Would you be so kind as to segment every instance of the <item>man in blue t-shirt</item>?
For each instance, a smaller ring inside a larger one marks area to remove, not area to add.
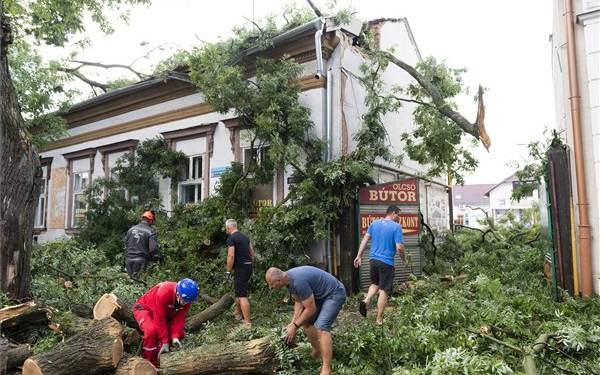
[[[265,278],[271,290],[279,290],[287,286],[295,303],[291,322],[285,327],[287,334],[284,340],[287,344],[292,342],[297,330],[302,326],[312,347],[311,357],[322,358],[322,366],[320,375],[330,375],[333,349],[333,341],[330,332],[333,324],[346,299],[346,292],[343,284],[332,275],[320,269],[310,266],[301,266],[289,270],[285,272],[275,267],[268,268]]]
[[[366,317],[368,307],[372,298],[378,293],[379,295],[377,303],[377,316],[376,320],[377,324],[383,324],[383,314],[387,303],[388,297],[392,290],[395,270],[394,265],[394,258],[396,251],[407,267],[408,265],[405,255],[405,249],[402,236],[402,228],[398,223],[400,209],[394,205],[390,205],[386,211],[386,218],[374,221],[369,227],[360,245],[357,256],[354,261],[354,265],[357,269],[361,264],[361,256],[371,238],[370,254],[369,259],[371,284],[364,300],[360,302],[359,309],[362,316]]]

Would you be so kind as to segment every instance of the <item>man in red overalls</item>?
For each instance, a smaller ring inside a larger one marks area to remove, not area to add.
[[[181,346],[181,341],[184,336],[185,319],[192,302],[196,300],[198,295],[198,288],[195,281],[185,278],[178,282],[161,282],[148,291],[137,300],[133,308],[133,314],[140,328],[143,332],[142,343],[142,357],[152,362],[154,366],[158,366],[160,354],[169,352],[170,345]]]

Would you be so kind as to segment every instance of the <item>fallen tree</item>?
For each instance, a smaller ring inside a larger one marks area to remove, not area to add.
[[[47,324],[48,320],[48,309],[39,307],[32,301],[29,302],[13,306],[6,307],[0,310],[0,329],[3,334],[16,340],[17,341],[21,341],[28,336],[28,333],[41,325]]]
[[[123,342],[120,336],[122,332],[122,325],[114,319],[110,318],[96,321],[87,330],[72,337],[63,343],[59,344],[51,350],[28,358],[23,365],[23,375],[35,375],[58,374],[62,375],[89,374],[99,374],[109,371],[115,370],[123,355]]]
[[[19,345],[11,344],[4,338],[0,338],[0,374],[4,374],[8,370],[14,369],[23,364],[26,359],[30,357],[33,353],[31,349],[30,345],[26,344]]]
[[[94,306],[93,311],[94,320],[99,320],[112,317],[132,328],[139,330],[139,326],[133,314],[133,305],[131,302],[120,299],[115,295],[111,293],[107,293],[100,297]]]
[[[118,365],[115,371],[115,375],[156,375],[157,371],[150,361],[137,356],[125,355],[121,360]]]
[[[133,304],[127,301],[120,299],[114,294],[105,294],[96,301],[93,311],[94,317],[97,320],[112,317],[128,325],[128,326],[139,330],[139,327],[133,315]],[[225,294],[221,299],[217,300],[209,307],[197,314],[188,318],[188,327],[191,332],[199,330],[203,324],[215,318],[224,312],[234,303],[234,299],[229,294]]]
[[[217,374],[227,372],[262,373],[274,373],[278,366],[278,362],[275,357],[275,351],[271,341],[271,337],[267,336],[262,338],[249,341],[214,344],[165,354],[160,357],[160,375],[198,375]]]
[[[234,303],[234,299],[228,294],[226,294],[221,297],[221,299],[214,303],[206,309],[188,319],[188,326],[191,333],[200,329],[202,325],[208,321],[212,320],[224,312]]]

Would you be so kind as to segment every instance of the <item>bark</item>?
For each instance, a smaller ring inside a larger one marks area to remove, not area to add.
[[[46,374],[59,375],[82,374],[101,374],[115,369],[123,356],[123,343],[120,337],[122,330],[121,324],[114,319],[110,318],[94,322],[87,331],[76,335],[47,352],[36,355],[26,360],[23,366],[23,375],[41,375]]]
[[[117,375],[156,375],[157,373],[156,369],[152,363],[140,357],[127,355],[121,359],[114,374]]]
[[[4,335],[18,341],[22,341],[27,337],[29,332],[36,329],[41,325],[47,324],[49,311],[47,309],[37,307],[33,301],[18,305],[7,307],[0,310],[0,329]]]
[[[37,153],[29,142],[24,130],[24,123],[12,83],[8,65],[8,47],[12,42],[12,30],[1,6],[0,11],[0,172],[0,291],[7,293],[12,299],[21,300],[30,296],[30,259],[35,210],[39,195],[39,183],[40,161]]]
[[[202,324],[215,318],[220,315],[228,309],[234,302],[234,300],[229,294],[225,294],[221,299],[206,309],[188,319],[188,327],[191,332],[197,331],[201,328]]]
[[[50,329],[66,338],[74,336],[88,331],[93,324],[98,321],[95,320],[83,318],[71,312],[52,312],[50,318],[50,323],[49,325]],[[127,327],[121,327],[122,329],[120,336],[125,345],[138,344],[141,338],[140,333],[135,329]]]
[[[196,375],[215,374],[231,372],[254,373],[274,373],[277,368],[278,362],[275,357],[275,351],[270,342],[272,338],[268,337],[242,342],[235,342],[214,344],[187,350],[183,350],[162,355],[160,359],[161,365],[160,375]]]
[[[550,339],[555,336],[552,334],[541,334],[526,355],[523,358],[523,364],[524,372],[528,375],[538,375],[538,373],[535,361],[535,357],[539,355],[546,347]]]
[[[124,322],[128,327],[134,328],[141,332],[133,314],[133,304],[128,301],[121,300],[116,295],[112,294],[104,294],[96,303],[93,310],[93,315],[95,320],[103,319],[111,316],[119,321]]]
[[[26,359],[33,355],[30,345],[25,344],[13,346],[9,345],[5,353],[2,353],[2,355],[6,354],[5,358],[7,359],[5,367],[0,366],[0,373],[4,374],[4,371],[12,369],[22,365]]]

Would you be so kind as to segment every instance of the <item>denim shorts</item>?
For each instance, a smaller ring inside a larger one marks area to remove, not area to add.
[[[338,293],[320,303],[317,303],[317,312],[309,319],[308,323],[314,325],[318,329],[324,331],[330,331],[334,322],[346,299],[346,293],[344,289],[341,293]]]

